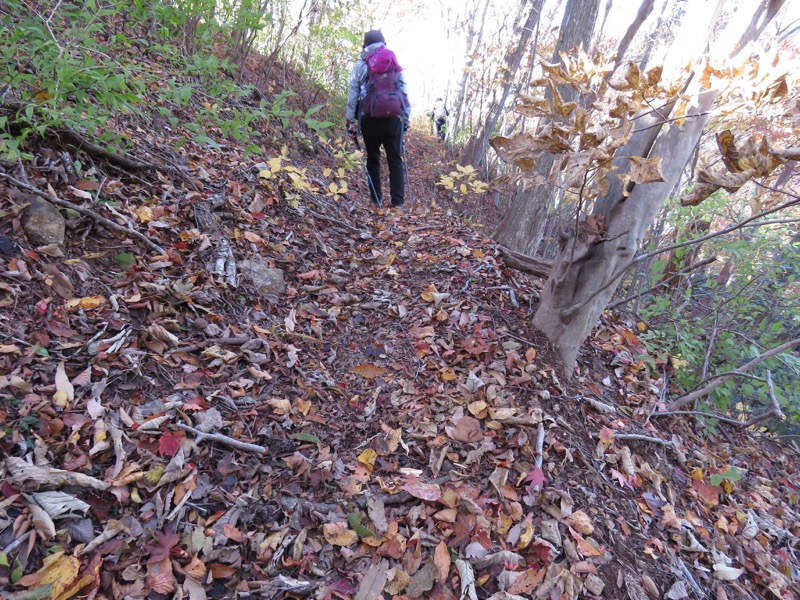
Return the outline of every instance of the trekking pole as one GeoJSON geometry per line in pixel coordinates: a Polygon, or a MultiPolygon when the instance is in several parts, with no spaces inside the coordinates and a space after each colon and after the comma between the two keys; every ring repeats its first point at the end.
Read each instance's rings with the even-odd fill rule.
{"type": "Polygon", "coordinates": [[[409,209],[413,209],[413,196],[411,186],[410,177],[406,155],[405,146],[404,135],[401,139],[401,147],[404,167],[406,179],[406,186],[408,190],[409,205],[409,209]]]}
{"type": "Polygon", "coordinates": [[[369,186],[374,197],[378,208],[382,208],[382,202],[378,195],[374,184],[371,177],[367,166],[366,159],[362,150],[360,144],[358,140],[358,134],[351,137],[352,138],[358,151],[362,153],[361,161],[364,168],[369,186]]]}

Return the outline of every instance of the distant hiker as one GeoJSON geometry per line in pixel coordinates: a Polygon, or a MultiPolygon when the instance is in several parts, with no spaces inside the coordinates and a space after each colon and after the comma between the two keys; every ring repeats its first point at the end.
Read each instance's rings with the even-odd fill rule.
{"type": "Polygon", "coordinates": [[[403,133],[407,131],[410,123],[410,105],[408,101],[406,83],[400,66],[394,53],[386,47],[384,36],[379,30],[372,30],[365,33],[362,53],[351,73],[346,111],[347,129],[348,135],[355,138],[359,129],[363,137],[367,158],[367,167],[372,201],[381,208],[382,202],[380,171],[380,147],[385,149],[389,171],[391,202],[397,208],[405,203],[404,192],[403,133]]]}
{"type": "Polygon", "coordinates": [[[446,132],[445,127],[447,118],[449,114],[444,101],[442,98],[437,98],[434,104],[433,110],[431,112],[431,118],[434,122],[436,128],[436,132],[439,142],[444,141],[446,132]]]}

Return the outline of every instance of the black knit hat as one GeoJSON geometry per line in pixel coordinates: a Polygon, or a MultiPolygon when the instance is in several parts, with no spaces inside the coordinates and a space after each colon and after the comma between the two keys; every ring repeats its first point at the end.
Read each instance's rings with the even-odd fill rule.
{"type": "Polygon", "coordinates": [[[364,47],[368,46],[374,43],[385,43],[385,38],[380,30],[371,30],[366,32],[364,38],[364,47]]]}

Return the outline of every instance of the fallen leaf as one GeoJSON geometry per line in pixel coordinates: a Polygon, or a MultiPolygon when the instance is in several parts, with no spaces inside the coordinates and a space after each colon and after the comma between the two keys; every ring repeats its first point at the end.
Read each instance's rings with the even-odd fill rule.
{"type": "Polygon", "coordinates": [[[448,576],[451,564],[451,559],[448,547],[444,542],[440,542],[437,546],[434,552],[434,562],[439,572],[439,581],[444,582],[448,576]]]}
{"type": "Polygon", "coordinates": [[[455,427],[446,426],[445,431],[448,436],[455,440],[465,442],[479,442],[484,438],[481,429],[480,421],[472,417],[462,417],[455,422],[455,427]]]}
{"type": "Polygon", "coordinates": [[[594,528],[588,515],[584,511],[578,510],[564,519],[569,525],[571,527],[583,535],[590,535],[594,532],[594,528]]]}
{"type": "Polygon", "coordinates": [[[385,370],[377,366],[370,364],[360,364],[351,368],[351,372],[361,376],[367,379],[373,379],[382,375],[386,373],[385,370]]]}
{"type": "Polygon", "coordinates": [[[437,484],[430,484],[417,481],[412,481],[403,485],[403,489],[415,498],[433,502],[439,500],[442,495],[441,487],[437,484]]]}
{"type": "Polygon", "coordinates": [[[388,578],[388,561],[381,560],[369,567],[359,586],[356,594],[354,600],[378,600],[383,598],[383,594],[388,578]]]}
{"type": "Polygon", "coordinates": [[[356,532],[348,527],[347,522],[337,522],[335,523],[323,524],[323,535],[326,541],[332,545],[346,547],[358,542],[358,536],[356,532]]]}
{"type": "Polygon", "coordinates": [[[745,572],[745,569],[731,567],[721,563],[713,564],[714,574],[714,578],[726,581],[733,581],[737,579],[745,572]]]}

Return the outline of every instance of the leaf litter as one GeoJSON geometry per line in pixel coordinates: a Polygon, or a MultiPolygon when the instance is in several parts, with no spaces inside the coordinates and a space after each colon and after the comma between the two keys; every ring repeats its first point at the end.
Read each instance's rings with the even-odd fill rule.
{"type": "MultiPolygon", "coordinates": [[[[168,251],[151,256],[129,239],[88,235],[65,248],[64,260],[26,248],[3,263],[3,336],[0,357],[2,480],[0,503],[0,575],[4,597],[188,598],[493,598],[799,597],[797,453],[736,431],[717,436],[678,416],[650,422],[668,384],[668,365],[646,355],[633,325],[614,317],[603,321],[583,349],[578,375],[570,380],[559,373],[543,339],[529,326],[538,295],[536,282],[506,270],[499,248],[449,207],[373,213],[357,197],[364,182],[350,181],[350,196],[336,201],[304,188],[292,203],[258,177],[259,166],[238,155],[197,149],[190,176],[223,183],[213,232],[196,226],[203,194],[182,192],[179,182],[162,175],[146,183],[113,181],[120,194],[119,212],[148,229],[168,251]],[[226,267],[214,274],[214,248],[224,236],[237,259],[259,257],[283,273],[284,290],[268,293],[248,278],[231,285],[226,267]],[[737,482],[721,477],[734,468],[744,475],[737,482]],[[147,205],[150,197],[173,199],[147,205]]],[[[420,196],[435,192],[423,186],[443,151],[420,133],[407,140],[420,196]]],[[[9,234],[14,220],[6,216],[0,225],[9,234]]],[[[4,206],[15,201],[2,190],[4,206]]]]}

